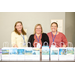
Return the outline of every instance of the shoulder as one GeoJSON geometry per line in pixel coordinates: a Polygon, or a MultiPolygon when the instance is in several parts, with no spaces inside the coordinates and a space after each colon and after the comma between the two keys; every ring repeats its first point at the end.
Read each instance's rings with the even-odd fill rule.
{"type": "Polygon", "coordinates": [[[42,33],[42,35],[48,35],[46,33],[42,33]]]}
{"type": "Polygon", "coordinates": [[[34,34],[31,34],[29,37],[28,41],[30,42],[33,41],[34,37],[34,34]]]}
{"type": "Polygon", "coordinates": [[[30,37],[34,37],[34,34],[31,34],[30,37]]]}
{"type": "Polygon", "coordinates": [[[65,35],[61,32],[59,32],[60,35],[65,35]]]}
{"type": "Polygon", "coordinates": [[[45,36],[49,36],[45,33],[42,33],[43,38],[45,36]]]}
{"type": "Polygon", "coordinates": [[[11,34],[12,35],[17,35],[17,33],[13,31],[11,34]]]}
{"type": "Polygon", "coordinates": [[[67,36],[64,35],[66,34],[64,34],[61,32],[59,32],[59,34],[62,38],[67,36]]]}
{"type": "Polygon", "coordinates": [[[51,34],[51,32],[48,32],[47,35],[51,34]]]}
{"type": "Polygon", "coordinates": [[[50,36],[51,34],[51,32],[48,32],[47,35],[50,36]]]}
{"type": "Polygon", "coordinates": [[[27,39],[27,35],[23,35],[26,37],[27,39]]]}

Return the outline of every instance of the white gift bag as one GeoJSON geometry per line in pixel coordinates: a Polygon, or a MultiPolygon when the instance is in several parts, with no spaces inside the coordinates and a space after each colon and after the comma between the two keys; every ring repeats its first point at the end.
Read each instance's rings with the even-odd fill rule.
{"type": "Polygon", "coordinates": [[[42,47],[42,61],[49,61],[49,52],[50,50],[47,42],[44,42],[43,46],[42,47]],[[47,43],[47,46],[45,46],[45,43],[47,43]]]}
{"type": "Polygon", "coordinates": [[[2,49],[0,49],[0,62],[2,58],[2,49]]]}
{"type": "Polygon", "coordinates": [[[50,55],[50,60],[53,61],[58,61],[59,48],[56,47],[56,45],[56,43],[54,42],[53,41],[52,44],[53,45],[53,42],[55,44],[55,46],[52,46],[51,45],[50,52],[51,50],[50,55]]]}
{"type": "Polygon", "coordinates": [[[17,51],[18,61],[24,61],[25,59],[25,49],[22,47],[18,48],[17,47],[17,51]]]}
{"type": "Polygon", "coordinates": [[[60,41],[59,53],[59,61],[66,61],[67,55],[66,57],[66,52],[67,48],[65,47],[61,47],[61,44],[63,43],[64,45],[64,42],[61,42],[60,41]]]}
{"type": "Polygon", "coordinates": [[[40,61],[40,47],[39,44],[36,48],[35,45],[37,42],[35,42],[34,45],[34,47],[32,51],[32,61],[40,61]]]}
{"type": "Polygon", "coordinates": [[[2,61],[9,61],[10,56],[9,53],[9,49],[10,49],[9,47],[9,43],[8,42],[4,42],[3,44],[2,53],[2,61]]]}
{"type": "Polygon", "coordinates": [[[57,43],[53,42],[52,41],[51,48],[56,48],[56,44],[57,43]]]}
{"type": "Polygon", "coordinates": [[[70,42],[68,42],[67,52],[66,53],[67,57],[66,60],[69,61],[74,61],[74,51],[73,44],[70,42]],[[69,47],[70,44],[71,47],[69,47]]]}
{"type": "Polygon", "coordinates": [[[30,47],[26,47],[24,48],[25,50],[25,61],[32,61],[32,53],[33,47],[32,49],[31,44],[32,43],[28,42],[30,45],[30,47]]]}
{"type": "Polygon", "coordinates": [[[33,48],[32,53],[32,61],[40,61],[40,49],[38,48],[33,48]]]}
{"type": "Polygon", "coordinates": [[[25,61],[32,61],[32,49],[33,51],[32,47],[26,47],[25,50],[25,61]]]}
{"type": "Polygon", "coordinates": [[[17,59],[17,48],[11,47],[9,49],[10,61],[17,61],[18,57],[17,59]]]}

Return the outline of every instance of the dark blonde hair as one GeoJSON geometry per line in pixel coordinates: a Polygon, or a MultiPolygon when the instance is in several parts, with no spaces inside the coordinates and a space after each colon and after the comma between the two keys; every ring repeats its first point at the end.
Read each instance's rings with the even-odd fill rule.
{"type": "MultiPolygon", "coordinates": [[[[20,24],[23,26],[22,22],[20,21],[18,21],[15,23],[14,30],[19,36],[20,34],[16,28],[16,26],[18,23],[22,23],[20,24]]],[[[26,35],[26,33],[23,28],[23,27],[22,26],[22,31],[21,29],[23,35],[26,35]]]]}
{"type": "Polygon", "coordinates": [[[52,22],[51,25],[52,27],[52,24],[56,24],[57,28],[58,26],[59,25],[55,22],[52,22]]]}
{"type": "Polygon", "coordinates": [[[36,24],[34,30],[34,35],[36,32],[36,27],[39,26],[41,27],[41,33],[43,33],[43,30],[41,24],[36,24]]]}

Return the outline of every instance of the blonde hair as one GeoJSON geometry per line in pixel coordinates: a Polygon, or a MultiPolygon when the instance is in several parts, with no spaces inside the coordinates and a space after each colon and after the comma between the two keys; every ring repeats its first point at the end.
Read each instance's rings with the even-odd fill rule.
{"type": "MultiPolygon", "coordinates": [[[[18,23],[21,23],[22,26],[24,25],[22,23],[21,21],[17,21],[15,24],[14,29],[15,32],[19,35],[21,34],[17,31],[16,26],[18,23]]],[[[26,33],[23,28],[24,27],[22,27],[22,34],[25,35],[26,35],[26,33]]]]}
{"type": "Polygon", "coordinates": [[[41,24],[36,24],[34,30],[34,34],[36,34],[36,27],[39,26],[41,27],[41,33],[43,33],[43,30],[41,24]]]}

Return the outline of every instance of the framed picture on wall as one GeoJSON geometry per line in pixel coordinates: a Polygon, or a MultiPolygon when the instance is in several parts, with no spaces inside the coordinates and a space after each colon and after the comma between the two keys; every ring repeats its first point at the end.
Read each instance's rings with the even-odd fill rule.
{"type": "Polygon", "coordinates": [[[58,31],[64,33],[63,30],[63,20],[61,19],[53,19],[52,18],[51,23],[54,22],[58,23],[58,31]]]}

